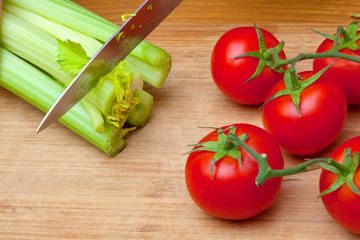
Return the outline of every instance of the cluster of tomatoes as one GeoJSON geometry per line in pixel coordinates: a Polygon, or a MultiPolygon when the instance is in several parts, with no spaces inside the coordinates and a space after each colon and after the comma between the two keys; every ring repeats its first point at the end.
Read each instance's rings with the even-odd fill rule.
{"type": "MultiPolygon", "coordinates": [[[[259,51],[259,47],[263,42],[267,49],[275,48],[280,44],[274,35],[265,30],[254,27],[239,27],[226,32],[215,45],[211,61],[211,68],[214,81],[223,94],[237,103],[248,105],[262,105],[262,117],[264,129],[250,124],[232,124],[236,136],[246,135],[245,143],[258,154],[265,154],[269,166],[273,169],[284,169],[284,162],[281,149],[295,155],[308,156],[322,150],[328,146],[339,136],[346,120],[348,104],[360,104],[360,63],[336,58],[317,58],[313,60],[313,70],[297,73],[296,77],[300,80],[299,88],[284,80],[284,73],[288,68],[287,64],[276,70],[262,64],[271,60],[259,61],[261,57],[254,57],[250,54],[242,57],[235,57],[246,53],[259,51]],[[262,72],[248,81],[259,68],[262,72]],[[261,40],[256,30],[261,30],[261,40]]],[[[229,146],[225,134],[230,132],[227,126],[210,133],[200,140],[188,157],[185,170],[186,182],[190,195],[197,205],[206,212],[220,218],[234,220],[248,219],[262,212],[271,206],[277,197],[282,181],[281,177],[271,178],[259,187],[255,180],[259,172],[259,164],[250,153],[237,145],[229,146]]],[[[351,231],[360,234],[360,195],[350,188],[360,187],[360,174],[357,168],[360,145],[360,136],[345,142],[328,157],[339,163],[354,159],[355,163],[341,174],[336,174],[338,170],[330,171],[333,167],[323,168],[320,178],[320,192],[325,191],[338,183],[336,189],[320,197],[331,216],[341,225],[351,231]],[[350,174],[354,185],[339,182],[340,177],[347,178],[350,174]],[[346,150],[352,153],[345,155],[346,150]]],[[[360,58],[360,40],[353,26],[348,28],[352,43],[337,51],[360,58]]],[[[334,48],[334,41],[330,36],[319,45],[317,53],[325,52],[334,48]]],[[[280,59],[286,59],[286,55],[282,49],[277,52],[280,59]]]]}

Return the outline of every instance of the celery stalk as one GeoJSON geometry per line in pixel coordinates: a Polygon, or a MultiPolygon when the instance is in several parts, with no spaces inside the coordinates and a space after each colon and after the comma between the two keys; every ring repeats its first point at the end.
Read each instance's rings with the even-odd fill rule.
{"type": "MultiPolygon", "coordinates": [[[[0,42],[3,47],[23,58],[47,72],[64,86],[68,84],[74,77],[74,75],[69,74],[64,71],[60,70],[61,66],[57,63],[58,49],[58,43],[54,38],[26,21],[23,20],[4,10],[1,24],[0,35],[0,42]],[[23,40],[25,35],[26,42],[23,40]]],[[[117,100],[114,96],[114,89],[111,82],[106,83],[101,85],[101,87],[93,89],[84,99],[93,104],[98,108],[100,112],[106,116],[110,113],[111,109],[117,107],[117,100]]],[[[131,69],[134,74],[133,82],[142,82],[142,79],[137,70],[128,63],[126,67],[131,69]]],[[[101,122],[97,121],[98,118],[93,119],[98,130],[101,122]]],[[[68,32],[74,31],[69,29],[68,32]]],[[[73,36],[71,33],[69,37],[73,36]]],[[[90,116],[94,116],[91,113],[90,116]]]]}
{"type": "Polygon", "coordinates": [[[99,111],[95,106],[90,103],[85,99],[82,99],[81,102],[84,107],[89,115],[94,130],[99,133],[103,133],[105,128],[104,127],[104,120],[101,113],[99,111]]]}
{"type": "Polygon", "coordinates": [[[135,109],[130,114],[128,117],[127,122],[135,126],[144,126],[148,121],[150,117],[154,102],[153,101],[153,96],[146,92],[146,91],[143,90],[139,92],[136,92],[136,96],[140,97],[141,101],[140,103],[136,105],[135,109]]]}
{"type": "MultiPolygon", "coordinates": [[[[102,45],[99,41],[89,36],[68,28],[61,24],[54,22],[34,13],[9,3],[5,3],[3,9],[8,12],[18,17],[40,29],[54,37],[63,41],[69,39],[81,44],[89,56],[93,56],[102,45]]],[[[91,97],[88,97],[88,101],[98,107],[104,115],[109,114],[112,104],[115,99],[114,94],[108,94],[113,92],[112,83],[106,82],[103,88],[99,88],[98,91],[94,91],[90,93],[91,97]]],[[[155,79],[159,76],[159,71],[153,72],[151,68],[145,68],[147,64],[142,62],[134,62],[138,67],[140,66],[139,70],[132,66],[126,59],[125,62],[126,68],[130,71],[134,73],[134,78],[138,80],[132,82],[142,83],[142,76],[139,74],[148,75],[152,82],[156,83],[155,79]]],[[[141,91],[142,86],[142,85],[135,88],[141,91]]],[[[156,47],[148,49],[154,51],[155,51],[156,47]]],[[[78,9],[84,9],[83,7],[78,9]]],[[[24,50],[24,47],[20,48],[24,50]]]]}
{"type": "Polygon", "coordinates": [[[2,9],[42,30],[50,35],[55,38],[64,41],[68,39],[72,40],[72,41],[80,43],[90,57],[94,55],[101,47],[102,43],[91,37],[87,35],[74,30],[64,26],[64,25],[52,21],[39,15],[27,10],[12,4],[5,2],[2,9]]]}
{"type": "Polygon", "coordinates": [[[144,80],[145,81],[151,85],[157,88],[161,87],[163,84],[167,76],[168,70],[166,69],[170,66],[167,61],[161,61],[162,65],[163,64],[161,68],[154,68],[152,64],[141,59],[134,55],[128,55],[126,59],[131,65],[136,66],[138,70],[141,74],[144,80]]]}
{"type": "MultiPolygon", "coordinates": [[[[98,50],[119,27],[69,0],[4,0],[2,20],[0,24],[0,85],[13,92],[43,111],[47,111],[68,84],[98,50]]],[[[134,130],[139,126],[143,126],[149,119],[153,105],[153,97],[143,90],[143,80],[155,87],[160,87],[164,82],[171,68],[171,57],[166,51],[144,40],[128,57],[117,66],[107,75],[100,78],[97,86],[79,103],[58,121],[63,124],[108,154],[115,155],[125,147],[126,141],[122,139],[128,132],[134,130]],[[124,128],[126,121],[134,127],[124,128]]]]}
{"type": "MultiPolygon", "coordinates": [[[[74,77],[74,76],[64,71],[59,70],[61,66],[56,62],[58,51],[57,49],[58,45],[56,40],[44,32],[25,21],[3,10],[0,32],[0,42],[3,47],[28,61],[42,69],[48,73],[64,86],[68,84],[74,77]]],[[[95,129],[102,129],[101,125],[102,123],[94,113],[89,113],[94,126],[96,126],[95,129]]],[[[102,97],[105,98],[111,94],[111,93],[106,94],[103,90],[102,97]]],[[[85,99],[91,100],[86,95],[85,99]]]]}
{"type": "Polygon", "coordinates": [[[56,61],[58,53],[57,48],[57,41],[49,35],[25,21],[3,10],[2,15],[0,33],[0,42],[3,47],[29,61],[43,69],[55,78],[59,82],[64,85],[69,83],[73,76],[63,71],[58,70],[61,67],[56,61]]]}
{"type": "Polygon", "coordinates": [[[53,21],[61,23],[64,25],[77,30],[100,40],[107,39],[115,33],[114,28],[111,23],[106,23],[98,18],[95,18],[94,14],[89,14],[89,12],[79,11],[79,8],[74,3],[70,5],[67,1],[57,0],[4,0],[4,3],[10,3],[37,13],[50,19],[53,21]]]}
{"type": "MultiPolygon", "coordinates": [[[[105,115],[109,115],[112,109],[116,103],[116,95],[114,89],[114,84],[112,79],[108,79],[104,78],[102,80],[101,86],[100,88],[96,88],[96,91],[92,91],[87,95],[88,99],[88,101],[98,108],[102,110],[100,111],[105,115]]],[[[131,85],[132,91],[137,90],[142,90],[143,86],[142,76],[140,74],[130,63],[126,62],[124,62],[124,64],[128,70],[134,73],[133,77],[132,86],[131,85]]]]}
{"type": "MultiPolygon", "coordinates": [[[[4,3],[11,3],[43,16],[51,20],[62,24],[68,27],[91,36],[104,43],[115,33],[118,28],[118,26],[106,20],[76,4],[77,3],[69,3],[69,1],[57,0],[5,0],[4,3]]],[[[131,53],[130,56],[135,56],[137,59],[136,63],[140,65],[139,70],[140,71],[142,65],[145,65],[150,74],[144,74],[145,71],[142,72],[144,81],[156,87],[160,87],[164,82],[168,75],[172,64],[170,55],[162,49],[146,41],[142,41],[131,53]],[[152,76],[151,72],[158,73],[152,76]],[[147,79],[150,75],[151,79],[147,79]]]]}
{"type": "MultiPolygon", "coordinates": [[[[14,93],[42,111],[48,111],[57,98],[63,92],[64,88],[50,77],[23,60],[6,50],[0,47],[0,85],[14,93]]],[[[126,140],[119,138],[121,131],[127,131],[132,129],[127,129],[123,130],[107,124],[104,124],[104,130],[101,134],[94,131],[87,112],[84,108],[80,102],[58,120],[61,123],[109,155],[113,156],[119,153],[126,145],[126,140]]]]}

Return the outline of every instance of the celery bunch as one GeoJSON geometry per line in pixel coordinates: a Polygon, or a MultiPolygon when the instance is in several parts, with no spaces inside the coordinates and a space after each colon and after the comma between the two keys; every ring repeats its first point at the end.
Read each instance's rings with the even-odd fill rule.
{"type": "MultiPolygon", "coordinates": [[[[0,85],[8,89],[43,111],[47,111],[68,84],[79,72],[110,36],[116,31],[118,27],[84,8],[68,0],[4,0],[2,8],[2,16],[0,28],[0,85]]],[[[107,75],[100,78],[97,86],[70,111],[58,120],[108,154],[115,155],[125,147],[126,142],[123,138],[128,132],[136,129],[136,127],[145,125],[149,118],[153,105],[153,97],[143,90],[143,81],[159,88],[164,82],[171,68],[171,59],[169,54],[162,49],[144,40],[133,50],[131,54],[107,75]]]]}

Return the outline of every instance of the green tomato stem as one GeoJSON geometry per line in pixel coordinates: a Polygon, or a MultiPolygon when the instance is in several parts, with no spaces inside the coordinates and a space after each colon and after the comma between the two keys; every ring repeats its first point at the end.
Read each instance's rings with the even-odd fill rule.
{"type": "Polygon", "coordinates": [[[211,162],[211,180],[213,177],[213,167],[215,162],[226,156],[229,156],[237,160],[241,169],[241,153],[239,149],[241,147],[255,159],[259,167],[259,171],[257,176],[255,182],[258,187],[262,186],[268,179],[282,177],[322,168],[332,172],[339,176],[336,182],[327,190],[323,192],[320,196],[333,191],[345,183],[356,193],[360,195],[360,191],[355,184],[353,179],[359,165],[359,152],[351,153],[349,148],[344,150],[344,163],[340,164],[331,158],[318,158],[306,161],[293,167],[282,169],[272,169],[269,165],[267,161],[268,156],[264,153],[260,154],[255,151],[245,143],[247,139],[248,135],[243,133],[240,137],[236,136],[236,129],[232,126],[226,129],[218,129],[217,133],[218,135],[218,140],[199,143],[191,146],[198,147],[193,149],[189,153],[197,151],[204,151],[216,152],[211,162]],[[225,131],[229,131],[228,135],[225,135],[225,131]]]}
{"type": "Polygon", "coordinates": [[[319,167],[316,163],[323,162],[328,163],[330,159],[324,158],[320,158],[307,161],[294,167],[276,170],[272,169],[267,162],[267,154],[258,154],[234,134],[229,132],[228,138],[236,143],[247,151],[257,162],[259,166],[259,172],[256,178],[256,185],[260,187],[262,185],[270,178],[283,177],[283,176],[292,175],[312,170],[318,169],[319,167]]]}
{"type": "Polygon", "coordinates": [[[342,35],[345,41],[350,41],[353,39],[352,38],[346,30],[341,26],[339,27],[338,27],[334,41],[334,45],[332,49],[322,53],[301,53],[299,54],[295,57],[290,59],[286,59],[284,60],[274,56],[276,60],[274,66],[273,64],[273,69],[278,69],[285,65],[291,64],[290,69],[292,70],[290,71],[295,71],[295,67],[296,63],[302,60],[312,59],[325,58],[336,58],[353,61],[354,62],[360,63],[360,58],[355,56],[349,55],[339,52],[338,46],[339,46],[340,35],[342,35]]]}
{"type": "Polygon", "coordinates": [[[279,58],[274,65],[273,68],[279,68],[285,65],[292,64],[290,68],[295,68],[296,62],[303,60],[309,59],[326,58],[338,58],[355,62],[360,63],[360,58],[342,53],[333,49],[322,53],[300,53],[300,54],[293,58],[284,60],[279,58]]]}

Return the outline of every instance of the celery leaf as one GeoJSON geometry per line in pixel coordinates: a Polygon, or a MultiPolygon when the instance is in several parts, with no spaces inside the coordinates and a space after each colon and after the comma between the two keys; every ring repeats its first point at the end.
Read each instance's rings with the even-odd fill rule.
{"type": "Polygon", "coordinates": [[[89,56],[88,57],[86,52],[80,44],[76,42],[69,40],[64,41],[58,40],[57,39],[59,48],[58,49],[59,53],[57,62],[61,65],[60,69],[65,71],[71,74],[76,75],[79,73],[91,58],[89,56]]]}

